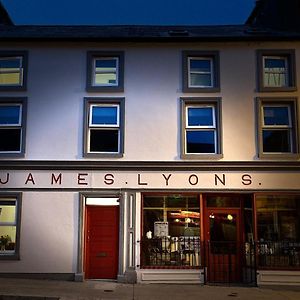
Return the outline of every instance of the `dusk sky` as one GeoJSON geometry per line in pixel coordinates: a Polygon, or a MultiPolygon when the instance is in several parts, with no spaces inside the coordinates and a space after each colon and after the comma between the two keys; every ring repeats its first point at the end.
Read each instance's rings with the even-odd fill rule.
{"type": "Polygon", "coordinates": [[[15,24],[47,25],[51,24],[58,25],[226,25],[243,24],[246,20],[255,5],[255,0],[1,0],[15,24]]]}

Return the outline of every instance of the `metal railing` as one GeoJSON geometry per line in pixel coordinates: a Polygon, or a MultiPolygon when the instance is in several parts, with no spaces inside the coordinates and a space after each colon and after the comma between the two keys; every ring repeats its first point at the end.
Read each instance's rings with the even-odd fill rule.
{"type": "Polygon", "coordinates": [[[165,237],[149,239],[143,239],[141,242],[141,267],[172,267],[195,268],[199,268],[201,265],[201,260],[200,249],[201,249],[199,237],[189,237],[182,236],[178,237],[165,237]]]}
{"type": "Polygon", "coordinates": [[[286,269],[300,269],[300,242],[278,241],[261,241],[257,243],[257,247],[258,267],[260,268],[281,269],[279,268],[286,269]]]}

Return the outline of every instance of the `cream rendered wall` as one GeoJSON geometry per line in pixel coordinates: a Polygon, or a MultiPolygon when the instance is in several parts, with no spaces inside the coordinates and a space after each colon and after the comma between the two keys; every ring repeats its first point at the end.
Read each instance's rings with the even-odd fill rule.
{"type": "MultiPolygon", "coordinates": [[[[140,43],[109,44],[83,44],[69,43],[18,45],[3,48],[29,50],[28,92],[1,92],[1,96],[28,96],[26,151],[25,160],[75,160],[82,159],[83,137],[83,97],[91,96],[125,97],[125,155],[119,160],[152,160],[167,161],[180,160],[180,96],[205,97],[222,97],[223,160],[256,160],[255,100],[256,96],[298,96],[299,92],[289,93],[256,93],[256,49],[296,49],[296,61],[300,64],[300,42],[281,42],[241,42],[237,43],[146,44],[140,43]],[[217,93],[181,93],[181,50],[219,50],[220,56],[221,91],[217,93]],[[89,93],[85,92],[86,76],[86,54],[87,50],[120,50],[125,52],[125,93],[89,93]]],[[[300,89],[300,76],[298,67],[297,84],[300,89]]]]}
{"type": "Polygon", "coordinates": [[[75,273],[77,265],[78,223],[78,193],[54,192],[23,192],[20,243],[20,261],[1,261],[1,272],[6,273],[75,273]]]}

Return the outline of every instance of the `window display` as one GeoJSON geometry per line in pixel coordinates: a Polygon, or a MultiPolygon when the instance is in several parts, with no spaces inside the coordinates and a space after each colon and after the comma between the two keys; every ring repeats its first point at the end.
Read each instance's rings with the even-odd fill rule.
{"type": "Polygon", "coordinates": [[[197,196],[176,195],[156,196],[144,195],[143,200],[143,230],[142,249],[142,266],[163,266],[194,267],[198,267],[201,265],[200,258],[200,202],[197,196]]]}

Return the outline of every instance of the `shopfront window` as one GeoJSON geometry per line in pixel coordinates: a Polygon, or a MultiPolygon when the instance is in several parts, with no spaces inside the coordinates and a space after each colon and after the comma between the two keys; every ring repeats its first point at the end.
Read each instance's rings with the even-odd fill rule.
{"type": "Polygon", "coordinates": [[[143,223],[142,256],[142,266],[171,266],[196,267],[200,267],[200,203],[197,196],[176,195],[156,196],[144,195],[143,200],[143,223]]]}
{"type": "Polygon", "coordinates": [[[257,226],[257,231],[259,247],[259,263],[261,266],[272,267],[300,267],[300,195],[284,195],[278,196],[270,195],[256,196],[257,226]]]}
{"type": "Polygon", "coordinates": [[[20,214],[21,200],[19,195],[0,195],[0,259],[18,259],[19,255],[18,250],[19,252],[19,242],[20,220],[20,214]]]}

